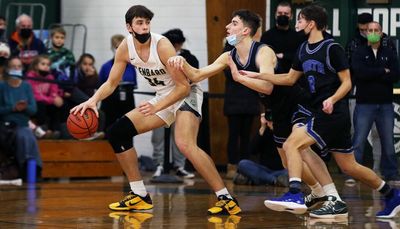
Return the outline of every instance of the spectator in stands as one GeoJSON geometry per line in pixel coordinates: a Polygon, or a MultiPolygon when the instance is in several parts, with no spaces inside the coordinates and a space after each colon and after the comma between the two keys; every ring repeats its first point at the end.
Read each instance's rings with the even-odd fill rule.
{"type": "Polygon", "coordinates": [[[66,35],[67,35],[65,30],[61,25],[57,25],[52,27],[50,32],[51,38],[51,48],[48,49],[47,52],[51,61],[51,71],[57,82],[60,90],[59,94],[64,100],[64,104],[61,109],[61,114],[60,116],[62,121],[61,126],[61,138],[68,138],[72,137],[67,133],[66,127],[66,123],[62,120],[66,120],[69,114],[69,110],[76,105],[85,101],[89,98],[86,94],[76,87],[74,79],[75,71],[75,58],[72,52],[68,49],[64,47],[66,35]]]}
{"type": "Polygon", "coordinates": [[[375,123],[381,142],[381,172],[387,181],[398,182],[400,181],[397,159],[395,152],[393,138],[394,120],[393,93],[393,84],[399,80],[400,69],[397,56],[390,47],[382,45],[382,28],[379,23],[374,21],[367,24],[367,35],[368,45],[360,46],[354,50],[351,60],[351,67],[354,74],[354,78],[356,86],[356,104],[354,114],[354,155],[357,161],[362,165],[365,142],[370,131],[373,123],[375,123]]]}
{"type": "Polygon", "coordinates": [[[292,8],[289,2],[283,1],[278,4],[275,13],[275,26],[269,30],[263,33],[261,37],[260,42],[268,45],[275,51],[278,62],[278,65],[276,69],[276,73],[287,73],[291,67],[294,56],[297,50],[301,43],[305,40],[300,33],[296,32],[290,25],[291,20],[293,19],[293,15],[292,8]]]}
{"type": "Polygon", "coordinates": [[[38,175],[39,177],[42,166],[42,163],[36,138],[28,125],[29,119],[37,110],[36,104],[30,84],[22,80],[23,76],[22,69],[22,64],[18,57],[12,57],[8,63],[8,73],[4,82],[0,82],[0,120],[11,122],[16,124],[16,148],[15,155],[20,171],[20,175],[24,178],[26,178],[26,173],[27,161],[32,158],[36,160],[38,175]]]}
{"type": "MultiPolygon", "coordinates": [[[[105,128],[106,128],[116,121],[119,118],[131,110],[135,108],[135,100],[133,91],[137,88],[136,70],[134,66],[130,64],[127,64],[123,76],[122,80],[117,88],[110,96],[103,100],[101,104],[101,108],[104,112],[106,117],[105,128]]],[[[114,62],[114,56],[113,58],[103,64],[100,70],[99,74],[100,84],[104,83],[108,78],[111,68],[114,62]]],[[[115,56],[115,51],[123,40],[125,35],[117,34],[111,37],[111,50],[115,56]]]]}
{"type": "Polygon", "coordinates": [[[51,48],[47,49],[47,53],[51,61],[51,69],[52,73],[59,82],[60,80],[60,87],[66,95],[67,98],[69,93],[70,95],[73,83],[71,76],[74,71],[75,63],[75,59],[73,53],[68,49],[64,47],[66,32],[62,26],[56,26],[51,29],[50,35],[51,33],[51,48]]]}
{"type": "Polygon", "coordinates": [[[250,143],[248,149],[248,155],[259,155],[259,163],[245,159],[240,161],[238,165],[238,171],[233,180],[235,184],[247,184],[260,185],[264,184],[284,186],[288,186],[288,174],[287,170],[283,168],[282,162],[273,140],[272,127],[272,119],[271,112],[261,113],[260,122],[261,125],[259,130],[250,143]]]}
{"type": "MultiPolygon", "coordinates": [[[[91,54],[85,53],[80,56],[80,57],[76,65],[76,69],[75,73],[74,80],[78,89],[83,92],[86,96],[91,97],[95,92],[100,85],[99,78],[97,72],[94,65],[95,63],[95,58],[91,54]]],[[[99,109],[99,124],[97,132],[91,137],[86,140],[91,140],[104,138],[104,133],[105,115],[103,111],[99,109]]]]}
{"type": "Polygon", "coordinates": [[[86,53],[81,55],[77,63],[77,69],[76,74],[74,80],[78,88],[88,96],[91,97],[94,93],[96,89],[100,86],[99,77],[96,70],[94,65],[95,63],[95,58],[90,54],[86,53]]]}
{"type": "Polygon", "coordinates": [[[46,48],[41,40],[35,36],[32,30],[33,28],[33,22],[31,17],[25,14],[21,14],[16,20],[16,31],[12,33],[9,40],[9,44],[11,51],[11,56],[18,56],[21,60],[24,66],[24,69],[28,69],[29,66],[32,62],[35,57],[46,52],[46,48]]]}
{"type": "Polygon", "coordinates": [[[37,104],[38,110],[36,114],[33,118],[35,124],[40,126],[45,129],[51,130],[54,134],[53,137],[58,138],[60,134],[61,114],[61,108],[64,102],[63,98],[59,94],[59,89],[54,77],[50,71],[50,67],[51,63],[49,57],[46,55],[40,55],[35,57],[26,75],[27,78],[32,87],[35,99],[37,104]]]}
{"type": "MultiPolygon", "coordinates": [[[[162,34],[164,36],[171,42],[175,49],[177,54],[185,58],[189,64],[190,64],[194,67],[198,68],[199,64],[198,60],[189,50],[181,48],[186,40],[181,29],[172,29],[162,34]]],[[[158,167],[153,175],[154,178],[160,176],[164,169],[163,165],[164,163],[164,134],[165,132],[164,127],[153,129],[151,140],[153,147],[153,160],[158,167]]],[[[174,134],[175,130],[175,122],[170,127],[171,132],[170,136],[170,143],[171,147],[170,153],[172,154],[173,162],[173,166],[176,170],[176,175],[185,178],[194,178],[195,175],[185,169],[185,163],[186,159],[182,153],[179,150],[175,142],[174,134]]]]}

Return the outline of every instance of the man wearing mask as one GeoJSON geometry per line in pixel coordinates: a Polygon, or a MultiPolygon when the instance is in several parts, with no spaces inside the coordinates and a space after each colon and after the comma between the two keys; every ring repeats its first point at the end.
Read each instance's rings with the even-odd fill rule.
{"type": "Polygon", "coordinates": [[[24,69],[28,69],[28,67],[32,61],[34,57],[40,54],[43,54],[47,51],[42,41],[36,37],[32,31],[33,27],[33,22],[31,17],[25,14],[21,14],[16,20],[16,31],[12,33],[9,40],[9,44],[11,51],[12,56],[18,56],[21,60],[24,66],[24,69]]]}
{"type": "Polygon", "coordinates": [[[287,2],[280,2],[277,7],[275,15],[276,26],[267,31],[263,33],[261,37],[260,42],[268,45],[273,49],[276,55],[278,62],[277,73],[287,73],[291,66],[294,55],[298,47],[304,40],[304,36],[301,36],[301,34],[296,32],[289,24],[293,17],[291,5],[287,2]]]}
{"type": "MultiPolygon", "coordinates": [[[[350,65],[352,65],[352,56],[355,51],[360,47],[368,45],[367,34],[368,24],[373,21],[373,16],[369,13],[360,13],[357,18],[357,26],[354,37],[347,43],[345,51],[350,65]]],[[[381,149],[381,144],[379,136],[375,124],[371,128],[370,136],[369,134],[368,139],[372,147],[374,163],[373,167],[374,171],[379,171],[380,167],[381,149]]],[[[389,47],[393,52],[397,53],[396,47],[393,41],[384,33],[382,33],[380,45],[387,47],[389,47]]],[[[354,117],[355,101],[354,99],[349,100],[350,113],[351,117],[354,117]]],[[[351,73],[352,81],[353,88],[351,92],[351,96],[355,96],[356,88],[355,90],[356,85],[354,81],[354,77],[353,68],[350,69],[351,73]]],[[[355,182],[355,180],[349,177],[346,178],[346,183],[351,184],[355,182]]],[[[354,134],[354,128],[355,124],[352,122],[352,128],[351,132],[354,134]]],[[[351,121],[354,122],[353,118],[351,121]]]]}
{"type": "Polygon", "coordinates": [[[373,16],[369,13],[362,13],[358,15],[357,20],[357,26],[354,37],[347,43],[346,48],[346,54],[350,62],[351,62],[351,57],[354,51],[360,46],[367,45],[368,41],[367,40],[367,28],[369,23],[373,21],[373,16]]]}
{"type": "Polygon", "coordinates": [[[393,138],[394,119],[393,96],[393,83],[398,81],[400,72],[397,56],[390,47],[382,45],[382,29],[379,23],[374,21],[367,24],[366,31],[367,45],[361,46],[356,49],[352,56],[351,68],[354,76],[355,85],[357,89],[355,94],[356,98],[356,104],[354,114],[354,147],[356,160],[360,163],[362,163],[365,142],[373,123],[375,123],[382,146],[381,164],[381,173],[387,181],[391,181],[395,182],[400,180],[398,170],[397,158],[395,154],[393,138]]]}

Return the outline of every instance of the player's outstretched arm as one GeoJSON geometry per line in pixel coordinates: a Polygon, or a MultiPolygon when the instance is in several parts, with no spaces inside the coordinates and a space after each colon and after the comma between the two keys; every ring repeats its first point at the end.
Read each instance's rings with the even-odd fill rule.
{"type": "Polygon", "coordinates": [[[71,109],[70,113],[74,113],[75,114],[79,113],[83,115],[86,109],[89,108],[93,109],[98,117],[97,104],[100,101],[108,97],[115,89],[119,84],[121,80],[127,64],[127,61],[129,58],[127,43],[126,39],[121,42],[121,43],[118,47],[115,57],[114,63],[112,67],[108,78],[106,82],[102,84],[100,88],[96,91],[94,95],[86,101],[78,105],[71,109]]]}
{"type": "MultiPolygon", "coordinates": [[[[258,92],[266,94],[271,94],[273,88],[273,84],[267,81],[260,79],[248,77],[241,75],[237,68],[237,67],[233,60],[231,56],[229,56],[228,64],[231,70],[232,76],[234,80],[242,84],[247,87],[252,89],[258,92]]],[[[256,59],[256,63],[260,70],[260,73],[265,73],[274,74],[274,68],[276,64],[276,58],[274,52],[269,47],[265,46],[265,47],[261,48],[258,53],[256,59]]]]}
{"type": "Polygon", "coordinates": [[[290,69],[289,73],[283,74],[282,74],[260,73],[247,71],[239,71],[239,73],[243,75],[251,78],[255,78],[269,81],[270,82],[275,85],[283,85],[290,86],[294,84],[301,76],[302,74],[303,73],[292,69],[290,69]]]}
{"type": "Polygon", "coordinates": [[[181,69],[185,74],[190,81],[195,83],[211,77],[215,75],[220,72],[227,67],[227,60],[229,53],[227,52],[222,54],[212,63],[212,64],[202,68],[198,69],[193,67],[189,64],[187,62],[183,57],[179,56],[175,56],[169,59],[168,61],[168,65],[173,67],[176,69],[181,69]]]}

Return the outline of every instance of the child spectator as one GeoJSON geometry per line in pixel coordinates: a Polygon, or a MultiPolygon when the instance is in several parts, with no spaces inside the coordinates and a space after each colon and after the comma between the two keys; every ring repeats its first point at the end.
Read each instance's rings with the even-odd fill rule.
{"type": "Polygon", "coordinates": [[[38,111],[33,118],[35,124],[46,127],[50,130],[54,132],[53,138],[59,137],[61,108],[64,102],[62,98],[58,95],[59,89],[57,84],[54,80],[54,76],[50,72],[50,65],[51,63],[49,57],[45,55],[39,55],[33,60],[29,70],[26,75],[27,78],[32,87],[35,99],[37,103],[38,111]]]}
{"type": "Polygon", "coordinates": [[[51,69],[52,73],[58,81],[61,81],[60,87],[67,93],[71,93],[71,89],[73,84],[73,81],[70,74],[74,72],[75,60],[73,53],[71,51],[64,47],[66,32],[63,27],[57,26],[51,29],[51,43],[52,47],[48,49],[47,53],[51,61],[51,69]]]}
{"type": "Polygon", "coordinates": [[[77,69],[75,77],[76,84],[78,88],[88,96],[91,97],[94,93],[95,91],[100,85],[99,77],[96,70],[94,65],[95,61],[94,57],[90,54],[86,53],[82,54],[77,63],[77,69]]]}

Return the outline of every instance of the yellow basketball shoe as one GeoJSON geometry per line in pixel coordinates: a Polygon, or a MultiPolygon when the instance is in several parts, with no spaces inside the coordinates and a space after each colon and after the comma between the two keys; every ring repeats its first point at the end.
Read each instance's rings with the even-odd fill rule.
{"type": "Polygon", "coordinates": [[[116,211],[148,211],[154,208],[153,207],[152,201],[148,193],[145,197],[142,197],[130,191],[127,196],[125,196],[122,200],[118,202],[112,203],[109,206],[110,209],[116,211]]]}
{"type": "Polygon", "coordinates": [[[214,207],[208,209],[208,214],[212,215],[219,214],[228,214],[233,215],[237,214],[242,211],[241,210],[236,199],[235,198],[231,199],[228,198],[224,195],[220,195],[219,197],[218,195],[218,200],[214,207]]]}

